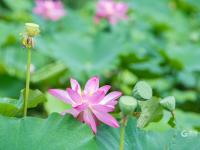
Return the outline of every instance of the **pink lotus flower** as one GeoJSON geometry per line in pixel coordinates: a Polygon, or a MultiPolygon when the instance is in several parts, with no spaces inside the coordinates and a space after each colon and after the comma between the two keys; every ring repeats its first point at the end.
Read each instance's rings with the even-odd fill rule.
{"type": "Polygon", "coordinates": [[[64,7],[61,1],[59,0],[36,0],[36,6],[33,10],[35,13],[45,18],[45,19],[49,19],[55,21],[59,20],[61,18],[66,15],[66,10],[65,12],[64,7]]]}
{"type": "Polygon", "coordinates": [[[115,107],[117,103],[117,99],[121,96],[121,92],[116,91],[112,92],[107,95],[106,94],[112,86],[106,85],[104,86],[99,88],[99,78],[97,77],[93,77],[89,80],[88,80],[83,91],[81,91],[81,88],[78,82],[74,79],[70,80],[71,84],[71,88],[67,88],[66,90],[52,89],[49,90],[49,93],[61,100],[65,103],[71,104],[72,105],[72,109],[64,111],[60,114],[64,115],[67,113],[71,114],[76,118],[82,122],[84,122],[89,125],[92,129],[95,134],[97,131],[96,126],[99,125],[99,121],[100,121],[108,125],[116,128],[120,126],[119,125],[118,122],[108,113],[114,111],[115,107]]]}
{"type": "Polygon", "coordinates": [[[115,25],[118,21],[122,20],[126,20],[127,18],[127,14],[126,16],[128,9],[128,8],[127,4],[126,4],[122,2],[115,2],[112,0],[99,0],[99,2],[97,4],[95,20],[96,23],[99,23],[101,19],[106,19],[108,20],[110,24],[115,25]]]}

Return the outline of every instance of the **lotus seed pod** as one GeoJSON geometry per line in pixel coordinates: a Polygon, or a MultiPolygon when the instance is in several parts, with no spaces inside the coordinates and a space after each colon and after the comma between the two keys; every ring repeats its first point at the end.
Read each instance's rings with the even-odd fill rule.
{"type": "Polygon", "coordinates": [[[152,89],[149,84],[144,81],[138,81],[133,90],[133,97],[137,99],[138,100],[139,100],[143,101],[148,100],[152,98],[152,89]]]}
{"type": "Polygon", "coordinates": [[[171,111],[175,110],[175,102],[176,104],[174,96],[169,96],[167,97],[166,97],[160,101],[161,106],[162,106],[169,111],[171,111]]]}
{"type": "Polygon", "coordinates": [[[32,23],[26,23],[25,26],[25,28],[27,36],[32,37],[39,35],[40,32],[39,25],[32,23]]]}
{"type": "Polygon", "coordinates": [[[129,115],[133,113],[137,106],[137,100],[134,98],[130,96],[122,96],[119,101],[119,106],[124,116],[125,115],[129,115]]]}

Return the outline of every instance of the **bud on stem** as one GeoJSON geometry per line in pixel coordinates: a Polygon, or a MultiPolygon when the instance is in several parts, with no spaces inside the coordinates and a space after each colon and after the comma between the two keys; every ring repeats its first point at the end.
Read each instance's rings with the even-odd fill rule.
{"type": "Polygon", "coordinates": [[[175,109],[175,100],[174,96],[170,96],[166,97],[160,101],[161,106],[167,110],[171,112],[173,112],[175,109]]]}
{"type": "Polygon", "coordinates": [[[22,42],[23,45],[27,48],[33,48],[34,46],[34,37],[38,35],[39,35],[40,32],[39,25],[32,23],[26,23],[25,26],[25,31],[24,36],[22,42]]]}
{"type": "Polygon", "coordinates": [[[39,26],[39,25],[32,23],[26,23],[25,26],[25,31],[24,36],[22,42],[23,45],[28,49],[27,62],[26,79],[26,83],[25,94],[24,103],[23,112],[24,118],[27,114],[27,111],[29,95],[30,83],[30,75],[31,59],[31,48],[35,47],[34,46],[34,37],[36,36],[40,33],[39,26]]]}
{"type": "Polygon", "coordinates": [[[134,98],[130,96],[122,96],[119,101],[119,106],[122,112],[122,117],[120,131],[120,150],[124,150],[124,139],[125,141],[124,137],[126,125],[128,120],[128,116],[132,114],[136,108],[137,106],[137,100],[134,98]]]}
{"type": "Polygon", "coordinates": [[[152,89],[149,84],[144,81],[138,81],[133,90],[133,97],[137,99],[138,100],[139,100],[143,101],[148,100],[152,98],[152,89]]]}
{"type": "Polygon", "coordinates": [[[122,96],[119,101],[119,106],[124,116],[129,115],[133,113],[137,106],[137,100],[134,98],[130,96],[122,96]]]}

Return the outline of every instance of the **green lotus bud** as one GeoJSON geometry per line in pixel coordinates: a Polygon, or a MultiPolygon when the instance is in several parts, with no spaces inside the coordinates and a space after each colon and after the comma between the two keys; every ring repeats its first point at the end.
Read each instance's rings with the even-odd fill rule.
{"type": "Polygon", "coordinates": [[[138,100],[145,101],[143,100],[148,100],[152,98],[152,89],[149,84],[144,81],[138,81],[133,90],[133,97],[134,97],[138,100]]]}
{"type": "Polygon", "coordinates": [[[174,96],[170,96],[166,97],[160,101],[161,106],[162,106],[169,111],[171,111],[175,110],[175,100],[174,96]]]}
{"type": "Polygon", "coordinates": [[[134,98],[130,96],[122,96],[119,101],[119,106],[123,114],[124,115],[128,115],[133,113],[137,106],[137,100],[134,98]]]}
{"type": "Polygon", "coordinates": [[[39,25],[38,25],[34,23],[26,23],[25,26],[25,28],[27,36],[32,37],[37,36],[40,32],[39,25]]]}

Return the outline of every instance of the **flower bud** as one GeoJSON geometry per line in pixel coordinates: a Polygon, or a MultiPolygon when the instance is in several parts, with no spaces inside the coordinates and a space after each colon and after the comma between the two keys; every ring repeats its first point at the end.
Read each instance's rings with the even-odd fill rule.
{"type": "Polygon", "coordinates": [[[137,106],[137,100],[134,98],[130,96],[122,96],[119,101],[119,106],[124,116],[125,115],[129,115],[133,113],[137,106]]]}
{"type": "Polygon", "coordinates": [[[166,97],[160,101],[161,106],[168,110],[168,111],[172,111],[175,110],[175,100],[174,96],[170,96],[166,97]]]}
{"type": "Polygon", "coordinates": [[[133,90],[133,97],[137,99],[138,100],[145,101],[143,100],[148,100],[152,98],[152,89],[149,84],[144,81],[138,81],[133,90]]]}
{"type": "Polygon", "coordinates": [[[40,32],[39,25],[32,23],[26,23],[25,26],[25,28],[27,36],[32,37],[37,36],[40,32]]]}

